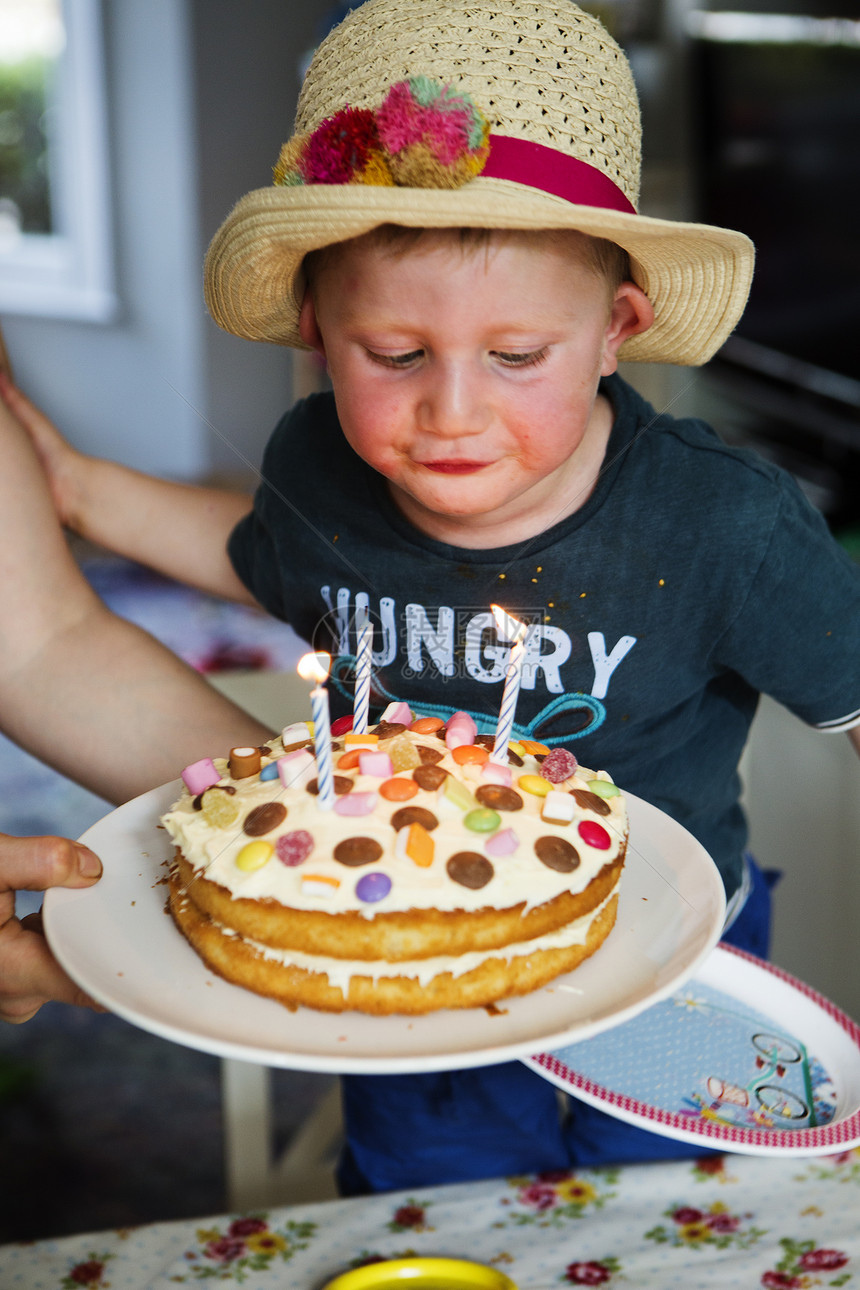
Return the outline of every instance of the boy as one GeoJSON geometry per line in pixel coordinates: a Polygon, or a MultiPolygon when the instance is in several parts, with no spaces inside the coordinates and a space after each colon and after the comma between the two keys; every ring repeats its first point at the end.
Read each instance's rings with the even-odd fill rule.
{"type": "MultiPolygon", "coordinates": [[[[646,219],[635,213],[639,150],[635,95],[623,56],[596,21],[569,3],[367,0],[321,46],[304,82],[295,135],[279,158],[274,187],[244,197],[216,235],[206,263],[207,300],[217,322],[240,335],[312,347],[326,358],[334,392],[309,399],[281,422],[269,445],[253,513],[244,500],[171,487],[79,459],[36,425],[62,515],[90,537],[222,594],[253,597],[335,658],[331,690],[347,710],[356,621],[368,611],[376,624],[374,693],[380,703],[402,698],[424,712],[469,709],[485,731],[494,729],[507,653],[488,615],[491,600],[532,624],[517,719],[520,732],[573,749],[585,764],[605,766],[620,784],[676,817],[703,842],[720,868],[741,943],[762,950],[742,921],[766,922],[766,894],[746,858],[737,765],[760,691],[767,689],[813,725],[847,730],[860,722],[860,577],[788,478],[749,454],[730,451],[701,423],[658,416],[615,373],[618,358],[701,363],[721,344],[743,310],[752,251],[742,234],[646,219]],[[129,536],[130,516],[145,496],[148,519],[129,536]]],[[[348,1146],[340,1176],[345,1191],[391,1189],[669,1151],[581,1107],[561,1122],[553,1089],[516,1062],[476,1071],[344,1081],[348,1146]]]]}

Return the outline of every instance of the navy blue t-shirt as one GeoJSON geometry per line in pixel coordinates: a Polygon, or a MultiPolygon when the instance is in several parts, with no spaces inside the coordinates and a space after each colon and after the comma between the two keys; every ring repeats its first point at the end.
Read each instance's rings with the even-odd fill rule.
{"type": "Polygon", "coordinates": [[[514,733],[569,747],[585,766],[606,769],[621,787],[653,803],[687,827],[714,857],[730,896],[739,883],[746,829],[739,803],[738,763],[760,692],[767,692],[811,725],[846,729],[860,713],[860,570],[834,541],[824,522],[787,474],[750,452],[727,447],[702,421],[658,415],[627,383],[613,376],[601,384],[616,413],[601,478],[583,508],[529,541],[490,550],[459,549],[422,535],[394,506],[383,479],[355,454],[342,435],[332,394],[313,395],[283,417],[267,447],[254,510],[233,532],[228,549],[238,574],[268,612],[292,624],[302,638],[333,654],[332,714],[351,711],[356,622],[366,610],[374,623],[374,699],[378,711],[393,699],[403,699],[423,714],[469,710],[485,733],[495,731],[510,645],[499,637],[489,608],[492,602],[532,624],[514,733]]]}

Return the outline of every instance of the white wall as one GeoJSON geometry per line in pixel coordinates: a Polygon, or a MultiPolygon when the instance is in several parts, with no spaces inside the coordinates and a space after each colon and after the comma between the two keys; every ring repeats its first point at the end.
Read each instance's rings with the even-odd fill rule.
{"type": "Polygon", "coordinates": [[[761,703],[741,767],[745,786],[745,805],[750,822],[750,847],[762,867],[782,870],[784,876],[774,893],[773,961],[818,990],[854,1018],[860,1018],[860,761],[846,735],[812,730],[767,697],[761,703]]]}
{"type": "MultiPolygon", "coordinates": [[[[319,22],[333,7],[329,0],[191,0],[198,157],[197,194],[201,245],[204,249],[232,205],[250,189],[269,186],[280,147],[292,133],[301,55],[316,42],[319,22]]],[[[211,467],[230,471],[242,466],[235,449],[256,462],[277,420],[292,400],[292,352],[275,346],[242,340],[224,333],[201,312],[206,411],[212,426],[209,445],[211,467]]]]}

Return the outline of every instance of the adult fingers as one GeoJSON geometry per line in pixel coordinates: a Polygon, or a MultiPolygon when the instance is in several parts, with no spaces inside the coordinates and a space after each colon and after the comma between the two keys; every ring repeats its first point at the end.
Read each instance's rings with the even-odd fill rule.
{"type": "Polygon", "coordinates": [[[20,838],[0,833],[0,1020],[16,1023],[26,1021],[49,999],[93,1007],[97,1006],[68,977],[53,957],[41,931],[41,921],[38,916],[19,921],[14,914],[16,890],[44,890],[52,886],[83,887],[89,885],[101,875],[101,862],[89,848],[70,840],[57,837],[20,838]]]}
{"type": "Polygon", "coordinates": [[[8,920],[0,930],[0,1020],[16,1025],[29,1020],[45,1002],[51,1000],[103,1010],[69,978],[54,958],[44,937],[33,925],[34,920],[29,918],[21,922],[15,918],[8,920]]]}

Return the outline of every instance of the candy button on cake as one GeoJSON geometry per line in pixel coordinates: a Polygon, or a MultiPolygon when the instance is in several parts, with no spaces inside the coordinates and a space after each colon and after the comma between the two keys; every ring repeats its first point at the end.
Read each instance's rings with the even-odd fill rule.
{"type": "Polygon", "coordinates": [[[233,748],[228,759],[206,759],[185,769],[183,794],[161,821],[176,844],[169,885],[172,919],[207,965],[223,978],[289,1006],[377,1014],[422,1014],[440,1009],[485,1006],[540,988],[594,954],[613,927],[627,843],[627,814],[623,796],[607,774],[584,769],[570,752],[527,741],[510,742],[506,765],[492,759],[493,739],[469,730],[463,713],[449,719],[415,716],[401,703],[365,734],[347,733],[333,740],[334,796],[331,809],[321,809],[311,725],[298,721],[263,748],[233,748]]]}

